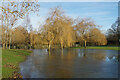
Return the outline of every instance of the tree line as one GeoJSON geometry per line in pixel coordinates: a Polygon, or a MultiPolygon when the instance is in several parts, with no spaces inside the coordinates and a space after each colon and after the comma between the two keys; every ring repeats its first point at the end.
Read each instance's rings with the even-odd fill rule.
{"type": "Polygon", "coordinates": [[[108,29],[106,37],[107,37],[107,41],[108,41],[107,45],[109,45],[120,46],[120,17],[118,17],[118,18],[112,25],[110,29],[108,29]]]}
{"type": "Polygon", "coordinates": [[[40,29],[36,30],[33,29],[32,25],[30,25],[30,19],[27,17],[23,24],[15,28],[11,28],[16,24],[17,19],[25,18],[29,14],[34,13],[38,15],[39,15],[39,13],[40,5],[36,3],[21,2],[20,4],[11,2],[13,3],[8,3],[7,6],[3,6],[2,9],[2,17],[1,15],[2,24],[1,26],[2,30],[1,34],[2,38],[1,44],[3,48],[10,48],[8,49],[15,48],[28,48],[47,47],[48,49],[52,48],[56,48],[58,47],[62,49],[65,47],[72,47],[78,44],[85,47],[88,45],[90,46],[97,45],[106,45],[108,40],[107,41],[108,37],[107,37],[101,32],[100,27],[99,25],[95,24],[93,20],[90,18],[82,18],[78,17],[77,19],[74,19],[66,15],[64,11],[59,7],[51,8],[48,15],[47,19],[45,21],[45,25],[44,23],[41,27],[40,25],[40,29]],[[18,6],[19,4],[19,8],[18,6]]]}

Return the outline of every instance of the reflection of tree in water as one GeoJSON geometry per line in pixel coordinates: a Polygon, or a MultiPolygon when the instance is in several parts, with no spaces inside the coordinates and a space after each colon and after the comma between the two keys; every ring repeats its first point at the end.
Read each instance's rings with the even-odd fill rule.
{"type": "Polygon", "coordinates": [[[92,58],[98,60],[104,60],[108,57],[108,59],[113,57],[108,56],[107,55],[105,52],[106,51],[97,51],[85,49],[80,49],[79,53],[77,54],[80,56],[84,58],[92,58]]]}
{"type": "Polygon", "coordinates": [[[46,50],[48,51],[48,56],[50,56],[50,50],[46,50]]]}
{"type": "Polygon", "coordinates": [[[87,55],[97,60],[99,60],[104,61],[102,60],[107,61],[112,60],[116,61],[117,59],[117,55],[111,54],[109,51],[108,55],[105,50],[100,50],[102,51],[98,50],[100,51],[96,51],[92,53],[88,54],[87,55]]]}
{"type": "Polygon", "coordinates": [[[103,51],[96,51],[94,52],[93,50],[83,49],[83,53],[82,51],[83,55],[83,57],[86,58],[93,58],[99,60],[105,60],[106,58],[106,53],[103,51]]]}
{"type": "Polygon", "coordinates": [[[82,50],[85,52],[83,52],[84,54],[85,59],[87,57],[86,53],[86,49],[82,50]]]}
{"type": "Polygon", "coordinates": [[[44,60],[44,64],[45,62],[43,70],[44,72],[47,76],[47,77],[51,77],[64,78],[68,78],[72,77],[72,73],[70,69],[68,68],[71,68],[73,64],[72,60],[75,56],[75,54],[72,54],[70,50],[64,51],[68,53],[63,54],[65,53],[64,52],[63,50],[59,49],[55,50],[56,49],[51,49],[50,52],[49,58],[46,58],[46,60],[44,60]]]}
{"type": "Polygon", "coordinates": [[[86,51],[88,50],[84,49],[79,49],[81,50],[77,50],[79,51],[77,52],[79,57],[87,58],[87,52],[86,51]]]}
{"type": "Polygon", "coordinates": [[[46,76],[44,77],[53,78],[62,78],[60,77],[65,78],[69,78],[67,77],[71,78],[73,74],[72,70],[70,69],[73,69],[74,64],[75,66],[75,60],[77,59],[81,59],[77,57],[79,53],[82,59],[83,58],[87,58],[85,59],[89,58],[99,60],[105,60],[107,56],[110,59],[112,59],[114,55],[107,55],[106,52],[99,50],[101,51],[97,50],[99,51],[95,51],[84,49],[79,50],[77,49],[78,50],[74,49],[64,49],[63,51],[60,49],[52,49],[48,52],[47,50],[46,52],[46,56],[45,53],[43,52],[41,50],[39,55],[38,52],[36,53],[38,54],[33,54],[32,57],[33,61],[33,65],[35,65],[35,68],[40,72],[46,76]],[[43,55],[40,55],[42,53],[44,53],[43,55]]]}
{"type": "Polygon", "coordinates": [[[99,60],[105,60],[106,58],[106,53],[103,52],[105,51],[99,51],[97,52],[92,54],[92,58],[99,60]]]}
{"type": "Polygon", "coordinates": [[[93,57],[94,58],[98,60],[105,60],[106,58],[106,54],[102,53],[96,53],[98,54],[94,54],[93,57]]]}

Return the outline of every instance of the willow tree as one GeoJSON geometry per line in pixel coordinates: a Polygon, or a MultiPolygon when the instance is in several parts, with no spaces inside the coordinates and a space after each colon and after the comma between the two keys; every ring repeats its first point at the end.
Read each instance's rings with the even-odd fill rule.
{"type": "Polygon", "coordinates": [[[48,44],[48,50],[50,50],[51,44],[54,38],[55,38],[54,29],[52,28],[52,24],[50,23],[49,18],[46,20],[46,25],[45,23],[44,28],[42,34],[44,38],[45,42],[46,40],[48,44]]]}
{"type": "Polygon", "coordinates": [[[72,42],[72,33],[73,35],[72,30],[73,32],[72,24],[72,22],[73,24],[72,19],[65,15],[63,10],[59,7],[56,7],[51,9],[49,14],[50,14],[46,21],[46,24],[44,26],[44,30],[46,33],[46,35],[45,35],[49,45],[49,47],[50,49],[50,45],[53,43],[56,44],[60,44],[62,49],[64,45],[65,46],[70,46],[70,45],[72,42]]]}
{"type": "Polygon", "coordinates": [[[63,17],[63,21],[62,19],[61,22],[60,28],[62,29],[59,29],[59,39],[61,46],[62,49],[64,47],[62,46],[69,47],[70,47],[74,41],[73,42],[74,38],[73,40],[74,36],[74,31],[72,26],[73,22],[71,18],[67,17],[63,17]]]}

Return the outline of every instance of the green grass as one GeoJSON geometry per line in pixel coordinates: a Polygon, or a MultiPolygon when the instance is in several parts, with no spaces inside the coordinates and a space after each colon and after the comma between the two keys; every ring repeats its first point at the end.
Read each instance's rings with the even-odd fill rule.
{"type": "MultiPolygon", "coordinates": [[[[88,46],[90,47],[86,47],[86,49],[98,49],[111,50],[120,50],[120,47],[110,47],[104,46],[106,47],[103,46],[99,47],[95,46],[95,47],[90,46],[92,47],[88,46]]],[[[71,47],[74,48],[85,49],[84,47],[71,47]]]]}
{"type": "Polygon", "coordinates": [[[22,50],[12,49],[8,50],[10,49],[2,49],[2,76],[3,78],[7,78],[11,77],[14,71],[17,71],[18,73],[19,69],[19,63],[25,60],[26,58],[26,56],[30,55],[31,51],[27,50],[22,50]]]}

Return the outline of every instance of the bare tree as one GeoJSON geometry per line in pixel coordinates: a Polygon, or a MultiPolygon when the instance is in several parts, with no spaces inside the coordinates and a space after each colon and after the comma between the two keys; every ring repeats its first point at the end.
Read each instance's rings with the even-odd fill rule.
{"type": "Polygon", "coordinates": [[[75,29],[77,33],[80,40],[85,42],[84,43],[84,45],[86,49],[86,44],[89,39],[90,35],[89,37],[89,31],[91,28],[95,28],[96,26],[93,21],[89,18],[83,19],[77,18],[76,21],[75,29]]]}
{"type": "MultiPolygon", "coordinates": [[[[7,17],[6,15],[6,17],[7,19],[6,20],[8,19],[7,16],[8,16],[11,16],[13,18],[8,18],[10,19],[9,20],[6,25],[7,27],[10,26],[9,27],[11,30],[17,20],[21,18],[26,18],[24,17],[30,13],[30,12],[34,12],[34,13],[39,11],[40,5],[36,2],[3,2],[1,7],[0,5],[1,10],[2,8],[2,14],[4,18],[4,12],[6,13],[7,17]],[[8,22],[12,23],[9,25],[8,24],[8,22]]],[[[9,47],[10,49],[10,45],[12,40],[11,39],[11,34],[12,36],[11,32],[12,33],[10,29],[9,36],[10,34],[9,39],[9,47]]],[[[3,19],[2,18],[2,23],[3,21],[4,20],[6,19],[4,19],[3,19]]],[[[7,46],[7,41],[6,44],[7,46]]]]}
{"type": "Polygon", "coordinates": [[[89,18],[82,19],[78,18],[76,20],[76,26],[75,24],[74,28],[76,31],[78,41],[82,42],[80,43],[84,42],[84,45],[86,49],[87,43],[88,42],[92,41],[92,43],[95,43],[101,45],[105,45],[106,43],[107,42],[105,37],[104,34],[103,35],[99,29],[98,30],[99,26],[100,25],[97,25],[89,18]]]}

